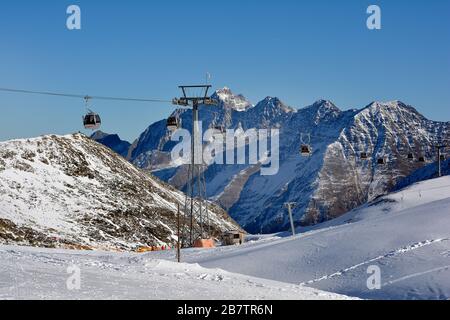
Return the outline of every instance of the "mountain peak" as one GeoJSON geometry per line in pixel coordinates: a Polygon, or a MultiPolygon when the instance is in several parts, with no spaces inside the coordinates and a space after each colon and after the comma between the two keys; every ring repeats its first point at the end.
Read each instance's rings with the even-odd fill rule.
{"type": "Polygon", "coordinates": [[[277,97],[268,96],[262,101],[265,101],[269,103],[272,103],[277,104],[282,103],[280,99],[277,97]]]}
{"type": "Polygon", "coordinates": [[[96,131],[90,136],[91,139],[96,140],[100,140],[105,138],[111,134],[109,134],[104,132],[100,130],[96,131]]]}
{"type": "Polygon", "coordinates": [[[321,119],[329,118],[331,116],[332,118],[336,118],[342,111],[337,107],[332,102],[328,100],[320,99],[315,102],[311,105],[301,110],[304,110],[312,114],[315,119],[316,120],[314,120],[316,124],[321,121],[321,119]]]}
{"type": "Polygon", "coordinates": [[[314,107],[318,109],[319,110],[329,110],[339,112],[341,111],[336,105],[329,100],[321,99],[313,103],[312,107],[314,107]]]}
{"type": "Polygon", "coordinates": [[[394,100],[390,101],[384,102],[375,101],[371,103],[361,111],[368,110],[375,113],[383,112],[391,112],[395,111],[400,112],[407,112],[412,113],[418,116],[423,117],[423,115],[418,112],[415,108],[399,100],[394,100]]]}
{"type": "Polygon", "coordinates": [[[266,98],[259,103],[258,103],[257,107],[262,107],[266,109],[268,108],[273,109],[277,109],[282,111],[286,113],[295,112],[295,109],[292,108],[283,103],[278,97],[274,97],[268,96],[266,98]]]}
{"type": "Polygon", "coordinates": [[[121,139],[118,134],[111,134],[105,133],[102,131],[97,131],[93,134],[92,134],[90,138],[108,147],[117,153],[126,158],[131,145],[128,141],[121,140],[121,139]]]}
{"type": "Polygon", "coordinates": [[[218,94],[226,94],[231,95],[233,94],[230,88],[226,86],[220,89],[217,89],[215,92],[218,94]]]}
{"type": "Polygon", "coordinates": [[[384,102],[378,101],[374,101],[370,103],[367,107],[372,108],[389,108],[389,107],[393,108],[400,107],[404,108],[409,107],[408,105],[403,102],[399,100],[393,100],[384,102]]]}
{"type": "Polygon", "coordinates": [[[217,99],[222,107],[228,109],[232,109],[238,111],[245,111],[253,106],[242,94],[235,95],[229,87],[223,87],[223,88],[216,90],[212,97],[213,99],[217,99]]]}

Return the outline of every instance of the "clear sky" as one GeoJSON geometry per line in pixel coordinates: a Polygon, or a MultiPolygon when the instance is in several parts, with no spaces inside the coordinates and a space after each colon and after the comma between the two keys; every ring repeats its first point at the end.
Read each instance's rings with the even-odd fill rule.
{"type": "MultiPolygon", "coordinates": [[[[446,0],[341,0],[290,1],[286,0],[235,0],[219,1],[205,0],[115,1],[85,0],[81,1],[49,0],[1,0],[0,7],[0,87],[55,91],[96,95],[170,99],[178,95],[177,85],[203,82],[207,71],[211,73],[214,88],[228,86],[237,93],[242,93],[255,103],[267,96],[276,96],[293,107],[303,107],[321,98],[331,100],[342,109],[361,108],[375,100],[400,100],[413,105],[429,119],[444,121],[450,120],[450,1],[446,0]],[[72,4],[80,5],[82,12],[82,30],[70,32],[66,27],[66,8],[72,4]],[[382,10],[382,30],[372,32],[366,28],[367,6],[378,4],[382,10]]],[[[81,117],[84,111],[83,100],[0,93],[0,140],[51,133],[62,134],[82,130],[81,117]]],[[[120,134],[126,140],[133,140],[152,122],[167,117],[174,107],[166,104],[139,104],[119,102],[96,101],[93,108],[104,117],[103,131],[120,134]]]]}

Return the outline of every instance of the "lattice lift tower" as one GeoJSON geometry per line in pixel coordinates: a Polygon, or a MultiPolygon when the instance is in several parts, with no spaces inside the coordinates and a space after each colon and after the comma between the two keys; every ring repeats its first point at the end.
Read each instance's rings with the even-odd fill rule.
{"type": "Polygon", "coordinates": [[[219,103],[208,96],[208,92],[212,85],[189,85],[187,86],[179,86],[183,93],[183,97],[173,99],[173,104],[180,106],[192,108],[191,156],[191,159],[188,170],[188,178],[184,210],[183,246],[192,247],[197,239],[207,239],[211,237],[211,233],[208,208],[205,177],[204,178],[205,165],[203,161],[203,146],[201,132],[199,132],[199,105],[216,105],[219,103]]]}

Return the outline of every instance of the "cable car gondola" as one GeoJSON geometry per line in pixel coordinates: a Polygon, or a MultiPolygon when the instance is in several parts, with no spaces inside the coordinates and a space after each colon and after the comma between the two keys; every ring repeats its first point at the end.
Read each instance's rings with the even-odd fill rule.
{"type": "Polygon", "coordinates": [[[101,124],[101,120],[100,115],[96,113],[89,109],[89,101],[93,98],[89,96],[85,96],[84,99],[85,100],[86,114],[83,118],[83,124],[85,129],[90,130],[97,130],[100,128],[101,124]]]}
{"type": "Polygon", "coordinates": [[[99,115],[97,113],[90,111],[83,117],[83,122],[85,129],[92,130],[97,130],[100,128],[101,124],[101,119],[99,115]]]}
{"type": "Polygon", "coordinates": [[[312,155],[311,138],[310,134],[305,135],[308,137],[307,141],[306,143],[304,139],[304,135],[302,132],[301,137],[301,143],[300,154],[304,157],[309,157],[312,155]]]}
{"type": "Polygon", "coordinates": [[[181,127],[181,120],[177,117],[169,117],[167,121],[167,129],[172,132],[173,132],[177,130],[181,127]]]}
{"type": "Polygon", "coordinates": [[[278,214],[275,220],[277,224],[281,224],[285,221],[284,220],[283,214],[279,214],[279,216],[278,214]]]}
{"type": "Polygon", "coordinates": [[[301,155],[305,157],[310,157],[312,153],[311,147],[308,145],[302,145],[301,148],[301,155]]]}

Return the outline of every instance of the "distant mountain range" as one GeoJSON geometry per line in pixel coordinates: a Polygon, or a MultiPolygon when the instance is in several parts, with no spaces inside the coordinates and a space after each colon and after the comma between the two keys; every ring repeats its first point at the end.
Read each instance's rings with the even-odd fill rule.
{"type": "MultiPolygon", "coordinates": [[[[174,245],[177,240],[177,205],[184,206],[185,195],[167,184],[143,172],[109,149],[81,134],[65,136],[45,136],[31,139],[0,142],[0,244],[29,245],[43,247],[81,248],[102,250],[135,250],[141,247],[153,246],[174,245]]],[[[230,218],[224,210],[210,203],[209,224],[214,236],[219,236],[223,231],[240,229],[238,225],[230,218]]],[[[112,142],[122,150],[123,144],[97,133],[97,138],[104,142],[112,142]]]]}
{"type": "Polygon", "coordinates": [[[125,158],[128,156],[128,152],[131,146],[132,145],[128,142],[120,139],[120,137],[116,134],[107,134],[101,131],[97,131],[90,137],[94,140],[95,140],[100,143],[107,146],[123,157],[125,158]]]}
{"type": "MultiPolygon", "coordinates": [[[[400,181],[414,172],[434,162],[437,156],[434,146],[435,142],[449,137],[450,122],[439,122],[428,120],[411,106],[399,101],[383,103],[374,102],[359,110],[342,111],[330,101],[320,100],[305,108],[297,110],[286,105],[278,98],[268,97],[253,106],[243,95],[234,95],[228,87],[217,91],[212,96],[220,102],[218,106],[202,106],[200,116],[204,128],[219,126],[231,129],[280,128],[280,172],[273,176],[261,176],[259,165],[210,165],[205,172],[208,196],[222,206],[242,226],[250,232],[274,232],[287,229],[290,225],[283,204],[287,202],[296,202],[294,217],[297,225],[311,225],[335,218],[393,189],[400,181]],[[311,157],[302,157],[298,151],[306,139],[312,149],[311,157]]],[[[170,152],[174,145],[166,128],[166,119],[153,124],[125,151],[119,142],[110,143],[107,136],[97,140],[117,151],[138,167],[150,172],[183,191],[186,184],[186,170],[182,167],[173,168],[170,164],[170,152]]],[[[181,109],[174,112],[182,120],[183,128],[191,130],[191,111],[181,109]]]]}

